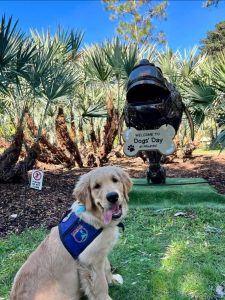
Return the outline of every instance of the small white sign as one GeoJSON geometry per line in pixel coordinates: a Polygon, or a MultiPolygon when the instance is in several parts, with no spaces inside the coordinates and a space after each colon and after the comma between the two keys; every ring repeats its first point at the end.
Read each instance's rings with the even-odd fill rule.
{"type": "Polygon", "coordinates": [[[30,187],[34,189],[41,190],[42,190],[42,186],[44,173],[42,171],[38,170],[32,170],[31,181],[30,187]]]}
{"type": "Polygon", "coordinates": [[[163,155],[169,155],[173,153],[176,149],[175,143],[173,141],[176,132],[174,128],[170,125],[162,125],[159,129],[147,130],[137,130],[134,128],[128,128],[124,131],[123,136],[125,143],[123,147],[123,150],[126,156],[134,156],[140,151],[147,151],[156,150],[160,151],[163,155]]]}

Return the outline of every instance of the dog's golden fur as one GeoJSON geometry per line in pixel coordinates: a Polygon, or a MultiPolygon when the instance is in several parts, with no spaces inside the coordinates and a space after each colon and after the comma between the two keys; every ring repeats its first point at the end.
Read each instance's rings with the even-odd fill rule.
{"type": "Polygon", "coordinates": [[[109,166],[109,167],[98,168],[82,176],[75,187],[73,194],[76,200],[71,208],[75,209],[81,203],[85,204],[87,210],[79,215],[84,221],[98,228],[103,228],[101,233],[80,255],[78,260],[74,260],[64,247],[60,239],[57,226],[52,229],[50,234],[30,256],[18,272],[15,278],[11,293],[10,300],[78,300],[84,294],[91,300],[110,300],[108,293],[108,283],[122,283],[122,277],[118,274],[112,274],[110,265],[107,256],[110,251],[117,240],[119,231],[117,225],[127,212],[128,193],[132,185],[130,180],[128,174],[118,167],[109,166]],[[122,213],[121,217],[113,219],[111,207],[112,203],[107,200],[106,195],[111,192],[118,193],[117,205],[122,213]]]}

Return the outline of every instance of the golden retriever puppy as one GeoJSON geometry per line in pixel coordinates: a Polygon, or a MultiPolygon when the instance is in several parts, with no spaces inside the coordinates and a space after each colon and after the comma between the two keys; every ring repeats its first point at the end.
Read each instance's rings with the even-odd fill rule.
{"type": "Polygon", "coordinates": [[[129,176],[120,167],[109,166],[95,169],[81,177],[75,187],[73,194],[76,200],[72,206],[71,211],[62,221],[59,226],[52,229],[50,234],[30,256],[18,272],[15,278],[10,297],[10,300],[78,300],[81,296],[85,295],[91,300],[109,300],[111,299],[108,293],[108,284],[113,283],[118,283],[122,284],[123,280],[119,274],[112,274],[110,265],[107,256],[115,243],[119,235],[119,224],[122,218],[126,215],[128,208],[128,193],[132,186],[129,176]],[[83,250],[78,247],[85,245],[93,231],[95,236],[83,250]],[[67,244],[66,239],[75,244],[67,244]],[[68,252],[75,250],[75,253],[68,252]],[[90,227],[92,231],[88,231],[90,227]]]}

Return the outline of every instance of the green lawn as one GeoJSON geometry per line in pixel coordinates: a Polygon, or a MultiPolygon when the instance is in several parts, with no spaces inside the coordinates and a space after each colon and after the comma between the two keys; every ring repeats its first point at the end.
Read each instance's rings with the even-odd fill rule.
{"type": "MultiPolygon", "coordinates": [[[[156,300],[207,299],[217,299],[215,292],[218,285],[225,286],[225,210],[205,208],[196,208],[192,210],[182,209],[188,215],[175,217],[176,209],[163,209],[159,210],[138,208],[139,209],[131,209],[125,223],[126,228],[110,257],[112,264],[124,278],[124,285],[111,287],[110,292],[111,297],[116,300],[145,300],[152,299],[156,300]]],[[[20,235],[12,235],[0,240],[0,260],[1,264],[0,271],[0,296],[7,297],[13,276],[28,255],[45,236],[46,232],[40,229],[26,232],[20,235]]]]}
{"type": "Polygon", "coordinates": [[[221,152],[221,150],[217,149],[218,150],[208,149],[197,149],[193,151],[193,155],[214,155],[216,156],[220,154],[220,153],[224,153],[223,154],[225,153],[225,149],[221,152]]]}
{"type": "Polygon", "coordinates": [[[225,208],[225,195],[219,194],[205,179],[201,178],[166,178],[166,184],[147,184],[147,180],[144,178],[132,178],[133,184],[134,184],[132,190],[129,194],[130,203],[130,207],[140,207],[157,208],[178,207],[183,208],[196,207],[200,207],[207,208],[205,207],[216,208],[225,208]]]}

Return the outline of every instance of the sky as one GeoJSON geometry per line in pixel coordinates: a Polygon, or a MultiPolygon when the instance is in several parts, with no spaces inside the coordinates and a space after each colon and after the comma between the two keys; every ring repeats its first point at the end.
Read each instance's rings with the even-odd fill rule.
{"type": "MultiPolygon", "coordinates": [[[[109,20],[109,13],[105,11],[104,7],[100,0],[47,1],[4,1],[0,0],[0,15],[4,14],[8,17],[12,15],[14,20],[19,19],[19,26],[23,32],[29,33],[30,28],[41,30],[49,28],[53,33],[59,23],[64,29],[72,28],[85,31],[85,36],[84,40],[85,44],[89,44],[103,41],[109,39],[115,35],[116,23],[109,20]]],[[[221,21],[225,21],[225,0],[221,0],[218,7],[202,8],[202,0],[170,0],[167,11],[168,17],[167,21],[159,21],[155,22],[156,29],[164,31],[170,47],[174,50],[190,49],[195,45],[199,45],[200,40],[204,38],[207,32],[214,29],[216,24],[221,21]]]]}

